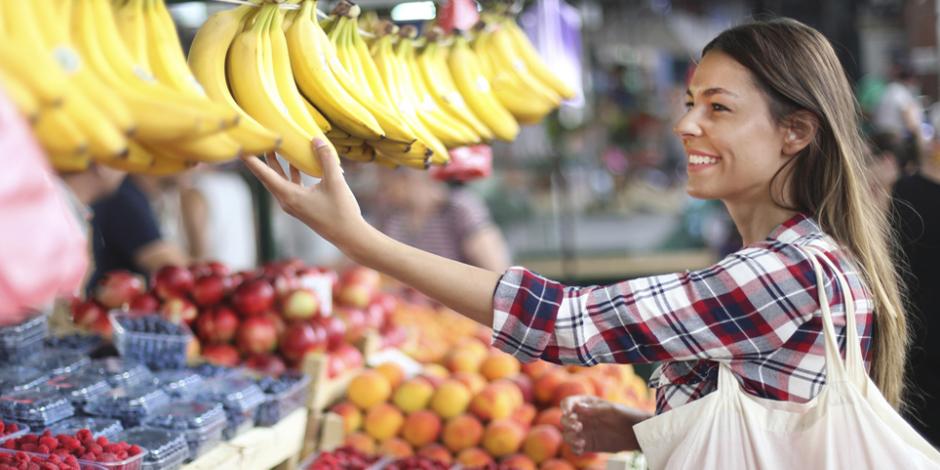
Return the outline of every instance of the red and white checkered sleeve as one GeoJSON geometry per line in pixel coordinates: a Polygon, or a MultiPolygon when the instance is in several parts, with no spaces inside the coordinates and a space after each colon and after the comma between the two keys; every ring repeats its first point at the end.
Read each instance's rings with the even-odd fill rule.
{"type": "Polygon", "coordinates": [[[590,365],[600,363],[646,363],[667,360],[711,359],[716,360],[744,359],[762,355],[778,349],[817,311],[816,282],[812,266],[799,250],[790,245],[776,243],[740,250],[707,269],[633,279],[606,286],[568,287],[521,268],[510,268],[501,278],[494,296],[493,345],[524,360],[542,359],[554,362],[590,365]]]}

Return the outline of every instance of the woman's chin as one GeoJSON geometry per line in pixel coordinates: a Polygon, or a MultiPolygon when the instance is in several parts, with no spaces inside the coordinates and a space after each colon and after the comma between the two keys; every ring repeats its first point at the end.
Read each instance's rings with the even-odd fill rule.
{"type": "Polygon", "coordinates": [[[720,199],[718,192],[710,189],[694,185],[687,185],[686,191],[688,195],[692,197],[697,199],[708,200],[720,199]]]}

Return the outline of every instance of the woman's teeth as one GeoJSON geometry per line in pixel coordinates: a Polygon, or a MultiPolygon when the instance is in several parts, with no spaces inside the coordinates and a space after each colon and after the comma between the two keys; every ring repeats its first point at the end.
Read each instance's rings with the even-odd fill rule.
{"type": "Polygon", "coordinates": [[[695,165],[705,165],[716,164],[719,159],[714,157],[705,156],[697,155],[689,155],[689,163],[695,165]]]}

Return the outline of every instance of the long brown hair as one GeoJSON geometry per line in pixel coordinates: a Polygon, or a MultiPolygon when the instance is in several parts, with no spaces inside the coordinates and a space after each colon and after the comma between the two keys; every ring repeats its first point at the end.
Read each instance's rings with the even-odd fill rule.
{"type": "Polygon", "coordinates": [[[776,19],[745,24],[725,31],[703,48],[703,56],[710,51],[719,51],[730,56],[749,70],[757,84],[768,97],[772,118],[781,126],[798,111],[808,111],[819,121],[815,139],[776,176],[790,177],[789,194],[777,204],[814,215],[823,230],[854,254],[873,294],[875,307],[871,376],[888,401],[899,408],[903,401],[905,360],[908,342],[907,327],[898,273],[892,255],[895,241],[886,211],[878,207],[868,193],[867,173],[864,165],[867,147],[859,126],[859,108],[846,75],[829,41],[815,29],[792,19],[776,19]]]}

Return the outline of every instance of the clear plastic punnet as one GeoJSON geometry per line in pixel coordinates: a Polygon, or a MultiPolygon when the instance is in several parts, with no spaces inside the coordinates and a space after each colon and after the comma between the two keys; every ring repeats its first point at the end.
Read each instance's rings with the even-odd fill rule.
{"type": "Polygon", "coordinates": [[[253,379],[246,376],[221,376],[207,381],[200,392],[196,395],[197,399],[213,403],[221,403],[224,407],[228,420],[227,425],[223,433],[224,439],[231,439],[254,425],[255,415],[259,406],[264,402],[265,396],[263,392],[253,379]]]}
{"type": "MultiPolygon", "coordinates": [[[[80,459],[76,459],[79,465],[81,470],[136,470],[140,469],[140,460],[143,455],[139,455],[121,462],[120,465],[114,464],[104,464],[96,462],[85,461],[80,459]]],[[[0,447],[0,460],[4,460],[2,456],[14,456],[20,453],[30,456],[32,462],[37,463],[51,462],[56,458],[49,454],[38,453],[7,449],[0,447]]]]}
{"type": "Polygon", "coordinates": [[[265,400],[258,409],[256,419],[258,426],[272,426],[292,412],[305,406],[309,391],[310,377],[304,374],[285,374],[278,378],[264,377],[258,380],[258,384],[265,393],[265,400]]]}
{"type": "Polygon", "coordinates": [[[105,344],[103,338],[97,335],[76,333],[60,336],[50,336],[45,339],[44,343],[47,348],[63,350],[70,350],[85,356],[96,350],[105,344]]]}
{"type": "Polygon", "coordinates": [[[202,376],[190,369],[179,369],[177,370],[168,370],[155,373],[154,383],[172,397],[181,397],[195,394],[203,384],[205,380],[202,376]]]}
{"type": "Polygon", "coordinates": [[[111,441],[115,441],[119,434],[124,429],[120,421],[115,419],[90,417],[82,416],[67,419],[54,424],[47,429],[54,435],[73,435],[83,429],[88,429],[96,437],[103,436],[111,441]]]}
{"type": "Polygon", "coordinates": [[[118,387],[152,383],[153,375],[149,369],[138,361],[114,357],[108,357],[95,360],[88,366],[88,370],[104,376],[112,387],[118,387]]]}
{"type": "Polygon", "coordinates": [[[42,344],[48,333],[48,321],[45,314],[40,314],[19,324],[0,328],[0,361],[7,363],[20,360],[35,352],[42,344]]]}
{"type": "Polygon", "coordinates": [[[189,455],[189,449],[185,439],[182,435],[172,431],[147,427],[135,427],[124,431],[118,436],[118,440],[139,446],[147,451],[143,459],[142,470],[175,470],[181,468],[183,464],[189,455]]]}
{"type": "Polygon", "coordinates": [[[0,396],[0,418],[23,423],[35,429],[42,429],[54,423],[73,416],[75,411],[71,403],[56,390],[43,386],[35,388],[7,394],[0,396]]]}
{"type": "Polygon", "coordinates": [[[34,388],[45,382],[48,377],[48,374],[37,368],[21,365],[6,365],[0,367],[0,393],[10,393],[34,388]]]}
{"type": "Polygon", "coordinates": [[[85,370],[75,373],[68,373],[56,375],[49,378],[45,383],[46,386],[58,390],[61,394],[69,399],[74,406],[80,408],[87,402],[105,395],[113,389],[105,377],[94,372],[85,370]]]}
{"type": "Polygon", "coordinates": [[[29,426],[25,424],[12,421],[0,420],[0,443],[9,439],[14,439],[30,432],[29,426]]]}
{"type": "Polygon", "coordinates": [[[105,395],[85,404],[84,411],[92,416],[120,419],[125,428],[137,427],[157,410],[163,408],[170,400],[168,395],[161,390],[147,385],[135,385],[137,386],[121,387],[115,388],[105,395]]]}
{"type": "Polygon", "coordinates": [[[88,365],[91,361],[86,355],[78,354],[72,350],[45,349],[31,356],[25,361],[26,365],[33,367],[51,374],[59,374],[75,372],[88,365]]]}
{"type": "Polygon", "coordinates": [[[186,364],[188,346],[192,340],[193,336],[189,328],[184,324],[177,325],[157,315],[149,315],[133,317],[116,311],[110,314],[110,321],[112,325],[114,342],[121,356],[139,361],[155,370],[183,368],[186,364]]]}
{"type": "Polygon", "coordinates": [[[219,404],[186,399],[172,402],[164,408],[158,411],[144,422],[145,426],[169,430],[184,434],[190,451],[190,459],[197,458],[221,442],[224,429],[227,423],[227,417],[223,406],[219,404]]]}

